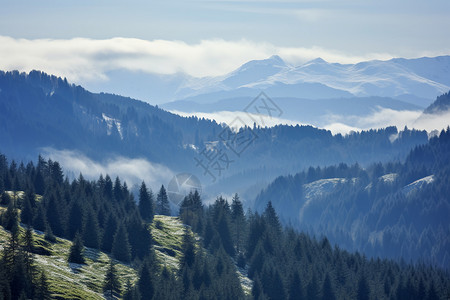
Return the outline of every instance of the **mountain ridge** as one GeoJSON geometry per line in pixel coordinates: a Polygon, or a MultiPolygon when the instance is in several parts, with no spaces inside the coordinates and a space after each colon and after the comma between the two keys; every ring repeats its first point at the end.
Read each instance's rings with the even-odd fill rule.
{"type": "MultiPolygon", "coordinates": [[[[372,162],[404,157],[411,147],[425,143],[428,138],[426,131],[410,130],[398,139],[391,140],[400,133],[395,127],[360,132],[349,135],[333,135],[330,131],[306,125],[298,126],[278,125],[270,128],[258,123],[251,128],[245,127],[241,129],[242,136],[252,136],[251,142],[239,156],[230,150],[240,146],[236,141],[226,142],[223,136],[228,127],[206,119],[194,117],[181,117],[144,102],[116,95],[91,93],[80,86],[71,85],[63,79],[36,71],[28,74],[16,72],[0,73],[0,147],[0,151],[19,161],[43,154],[53,156],[75,168],[74,175],[84,172],[78,167],[79,163],[89,161],[90,165],[101,171],[118,161],[138,159],[141,164],[143,159],[151,167],[157,167],[165,177],[159,180],[169,181],[176,173],[188,172],[197,176],[205,186],[212,187],[208,192],[213,198],[217,191],[242,193],[244,199],[250,200],[266,182],[285,172],[297,172],[312,165],[327,165],[341,162],[367,164],[372,162]],[[223,171],[216,171],[217,182],[199,165],[196,159],[205,161],[205,149],[225,152],[230,162],[223,171]],[[245,175],[247,170],[254,172],[250,177],[245,175]]],[[[251,102],[244,99],[246,105],[251,102]]],[[[137,175],[145,176],[145,172],[137,175]]]]}
{"type": "MultiPolygon", "coordinates": [[[[450,56],[423,57],[410,59],[402,58],[394,58],[387,60],[371,60],[352,64],[330,63],[321,58],[317,58],[298,65],[286,63],[280,56],[274,55],[266,59],[248,61],[229,73],[217,76],[194,77],[185,73],[165,74],[149,73],[121,70],[111,71],[104,75],[109,79],[105,81],[87,82],[82,84],[92,91],[101,91],[130,96],[152,103],[159,104],[214,92],[235,90],[244,87],[250,87],[254,89],[261,89],[281,83],[288,85],[309,82],[323,85],[328,88],[334,89],[336,93],[348,92],[350,96],[382,96],[407,99],[412,103],[424,107],[430,104],[434,98],[450,89],[450,56]]],[[[301,89],[297,89],[286,96],[300,97],[301,89]]],[[[215,98],[210,101],[216,101],[222,99],[215,98]]],[[[277,93],[272,97],[279,97],[277,93]]]]}
{"type": "Polygon", "coordinates": [[[403,59],[393,59],[385,61],[377,60],[368,61],[352,64],[329,63],[321,58],[314,59],[298,66],[287,65],[279,56],[273,56],[268,59],[248,62],[235,70],[225,75],[217,77],[212,77],[210,82],[216,82],[214,87],[209,86],[201,89],[196,88],[196,94],[202,94],[215,90],[227,90],[247,87],[263,89],[268,86],[272,86],[283,83],[287,85],[299,83],[319,83],[330,88],[348,92],[353,96],[381,96],[396,97],[408,94],[430,99],[434,98],[449,88],[450,83],[443,74],[449,75],[450,71],[450,56],[441,56],[433,58],[403,59]],[[248,72],[252,71],[257,78],[251,82],[238,78],[243,71],[248,72]],[[436,66],[441,65],[440,70],[442,74],[431,76],[428,65],[436,66]],[[227,84],[233,81],[233,85],[227,84]],[[275,72],[278,68],[279,72],[275,72]]]}

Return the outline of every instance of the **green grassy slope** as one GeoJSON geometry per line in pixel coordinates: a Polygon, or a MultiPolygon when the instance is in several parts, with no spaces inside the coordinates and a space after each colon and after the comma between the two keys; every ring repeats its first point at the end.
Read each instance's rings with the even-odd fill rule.
{"type": "Polygon", "coordinates": [[[158,260],[161,264],[166,266],[173,270],[178,269],[180,259],[182,255],[181,249],[183,237],[184,227],[179,218],[160,215],[155,215],[153,223],[150,225],[154,242],[155,253],[158,260]]]}
{"type": "MultiPolygon", "coordinates": [[[[104,299],[102,288],[105,274],[109,263],[109,258],[107,254],[90,248],[86,248],[84,253],[86,261],[83,265],[68,263],[67,259],[71,245],[70,241],[58,238],[55,243],[51,243],[45,240],[43,233],[35,231],[34,238],[36,247],[51,252],[51,256],[34,254],[36,267],[40,270],[45,270],[48,277],[50,290],[52,294],[52,298],[59,299],[104,299]]],[[[128,265],[117,262],[116,268],[123,287],[129,278],[132,282],[137,281],[137,272],[128,265]]],[[[8,238],[9,232],[5,231],[3,227],[0,227],[0,248],[2,249],[8,238]]]]}
{"type": "MultiPolygon", "coordinates": [[[[44,239],[44,233],[35,230],[33,234],[36,249],[38,253],[48,253],[52,255],[44,255],[34,254],[37,270],[45,270],[48,277],[52,298],[59,299],[105,299],[102,288],[110,257],[109,255],[100,251],[85,247],[84,255],[87,263],[83,265],[68,263],[67,259],[72,242],[58,237],[56,242],[52,243],[44,239]]],[[[174,271],[178,269],[180,259],[182,255],[181,248],[185,226],[178,217],[155,215],[153,223],[148,226],[152,233],[156,257],[161,266],[165,265],[174,271]]],[[[133,283],[137,280],[137,271],[132,266],[116,261],[116,267],[122,286],[129,280],[133,283]]],[[[245,276],[244,271],[237,271],[245,292],[249,295],[251,288],[251,281],[245,276]]],[[[0,226],[0,258],[3,247],[7,242],[10,233],[0,226]]],[[[9,193],[12,198],[23,198],[23,192],[9,193]]],[[[0,206],[0,214],[6,210],[6,206],[0,206]]],[[[21,235],[25,230],[21,228],[21,235]]],[[[198,236],[194,239],[198,242],[198,236]]]]}

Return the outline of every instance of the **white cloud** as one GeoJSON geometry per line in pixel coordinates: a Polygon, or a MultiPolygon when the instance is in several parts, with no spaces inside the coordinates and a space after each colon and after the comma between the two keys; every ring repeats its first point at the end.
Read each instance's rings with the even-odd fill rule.
{"type": "Polygon", "coordinates": [[[386,53],[369,53],[365,55],[349,55],[344,53],[340,51],[333,50],[329,50],[324,48],[315,46],[310,48],[294,47],[289,47],[279,48],[277,53],[285,60],[295,65],[301,64],[309,61],[319,57],[329,62],[333,63],[352,64],[364,61],[373,60],[387,60],[393,58],[393,55],[386,53]]]}
{"type": "MultiPolygon", "coordinates": [[[[334,134],[347,134],[353,131],[358,131],[385,128],[389,126],[395,126],[401,131],[406,125],[409,129],[413,128],[430,132],[434,130],[441,130],[447,128],[450,124],[450,111],[437,115],[430,115],[424,114],[420,111],[413,111],[405,110],[399,111],[381,107],[369,114],[364,116],[348,115],[325,115],[320,119],[329,121],[326,123],[320,123],[308,124],[319,128],[323,128],[329,130],[334,134]]],[[[270,118],[266,115],[261,115],[249,114],[239,111],[221,111],[210,113],[200,112],[188,113],[174,110],[170,112],[183,116],[196,116],[200,118],[212,119],[219,123],[224,123],[235,128],[245,125],[252,127],[255,120],[257,121],[263,119],[266,126],[271,127],[279,124],[292,125],[308,125],[299,121],[279,118],[270,118]]]]}
{"type": "Polygon", "coordinates": [[[406,126],[409,128],[413,128],[430,132],[434,130],[441,130],[447,128],[450,124],[450,111],[440,114],[424,114],[420,111],[407,111],[409,110],[400,111],[384,108],[380,108],[371,114],[364,116],[340,116],[336,115],[328,116],[330,123],[324,126],[323,127],[335,134],[339,133],[346,134],[352,131],[358,131],[371,129],[384,128],[391,126],[396,126],[400,131],[406,126]]]}
{"type": "Polygon", "coordinates": [[[292,125],[300,124],[299,122],[291,120],[273,117],[266,115],[260,115],[248,113],[241,111],[220,111],[211,113],[199,112],[188,113],[174,110],[173,109],[172,113],[187,117],[190,116],[196,116],[200,118],[210,119],[222,124],[224,123],[233,128],[237,129],[246,125],[252,128],[254,123],[262,127],[272,127],[279,124],[292,125]]]}
{"type": "Polygon", "coordinates": [[[356,131],[361,131],[361,129],[356,127],[350,126],[343,123],[335,122],[337,123],[332,123],[325,126],[324,129],[330,130],[333,134],[342,134],[344,135],[349,133],[353,131],[358,132],[356,131]]]}
{"type": "Polygon", "coordinates": [[[124,69],[151,73],[172,74],[181,71],[196,77],[221,75],[233,70],[249,60],[266,58],[272,55],[277,54],[292,64],[298,64],[319,57],[331,62],[353,63],[365,60],[377,58],[387,59],[393,57],[387,54],[371,54],[360,56],[350,56],[338,52],[317,47],[306,48],[298,47],[279,47],[269,43],[257,43],[246,40],[230,41],[219,39],[204,40],[195,44],[189,44],[182,41],[171,40],[146,40],[131,38],[115,38],[99,40],[84,38],[62,39],[17,39],[0,35],[0,70],[11,70],[28,71],[35,69],[65,77],[74,82],[84,81],[107,80],[106,71],[124,69]]]}
{"type": "Polygon", "coordinates": [[[434,130],[441,130],[447,128],[450,124],[450,110],[440,114],[435,115],[425,114],[421,115],[411,126],[415,128],[425,129],[429,132],[433,131],[434,130]]]}
{"type": "Polygon", "coordinates": [[[81,172],[85,178],[92,179],[97,179],[102,173],[104,177],[107,173],[113,180],[117,175],[122,181],[126,181],[129,187],[136,184],[140,184],[144,180],[149,187],[154,191],[159,189],[162,184],[166,185],[170,181],[174,174],[170,169],[160,164],[152,163],[145,159],[141,158],[136,158],[116,157],[108,159],[103,162],[97,162],[92,160],[81,153],[69,150],[58,150],[51,148],[43,148],[43,156],[59,162],[64,170],[65,174],[72,174],[76,179],[81,172]]]}

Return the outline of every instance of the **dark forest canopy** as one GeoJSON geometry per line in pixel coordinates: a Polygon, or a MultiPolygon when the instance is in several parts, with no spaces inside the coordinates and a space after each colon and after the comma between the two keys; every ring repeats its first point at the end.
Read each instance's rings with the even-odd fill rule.
{"type": "Polygon", "coordinates": [[[6,298],[18,299],[21,294],[31,298],[52,292],[45,278],[45,272],[26,272],[27,260],[21,259],[34,251],[32,245],[26,246],[26,234],[19,234],[19,219],[22,226],[31,226],[36,229],[75,241],[72,253],[83,256],[80,246],[81,240],[110,254],[121,261],[131,261],[131,265],[138,271],[139,278],[136,284],[121,291],[115,284],[114,265],[108,268],[105,281],[105,293],[120,293],[127,299],[163,299],[334,299],[447,299],[450,291],[450,279],[448,273],[438,268],[424,264],[414,265],[379,259],[369,259],[358,253],[350,253],[330,244],[327,238],[316,239],[306,234],[281,225],[279,218],[270,201],[261,213],[244,212],[239,196],[235,195],[230,202],[220,196],[211,206],[204,205],[199,193],[190,193],[180,205],[180,219],[187,225],[181,248],[182,256],[178,271],[169,270],[155,260],[152,237],[147,221],[143,218],[137,202],[148,197],[154,200],[146,189],[142,188],[141,199],[134,199],[127,187],[119,178],[112,180],[108,175],[89,182],[81,176],[71,182],[65,178],[58,162],[40,159],[35,163],[19,164],[0,155],[0,179],[1,205],[5,208],[1,218],[2,226],[11,233],[11,237],[6,243],[1,255],[0,293],[6,298]],[[252,280],[251,295],[246,295],[241,286],[235,268],[239,268],[252,280]],[[25,191],[24,197],[9,197],[5,191],[25,191]],[[34,194],[43,195],[38,201],[34,194]]]}
{"type": "Polygon", "coordinates": [[[255,201],[255,210],[262,211],[269,200],[273,202],[283,222],[301,230],[305,230],[314,234],[327,236],[333,243],[337,243],[346,249],[362,251],[368,255],[416,261],[424,261],[446,268],[450,267],[450,223],[449,219],[450,209],[449,187],[450,183],[450,129],[447,129],[424,145],[415,147],[409,154],[404,162],[377,163],[364,168],[358,165],[350,165],[343,164],[327,167],[311,167],[306,171],[290,176],[282,176],[273,181],[268,187],[259,194],[255,201]]]}

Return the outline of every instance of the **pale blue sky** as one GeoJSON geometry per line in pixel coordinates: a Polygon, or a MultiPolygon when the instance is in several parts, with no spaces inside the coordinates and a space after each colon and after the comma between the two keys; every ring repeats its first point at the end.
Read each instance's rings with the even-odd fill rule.
{"type": "Polygon", "coordinates": [[[446,0],[396,0],[349,0],[337,1],[333,0],[243,1],[226,0],[222,1],[207,0],[191,1],[182,0],[150,1],[137,0],[131,1],[103,0],[42,0],[38,1],[10,0],[0,0],[0,35],[26,39],[45,38],[66,39],[76,37],[84,37],[98,39],[117,37],[130,37],[148,40],[158,39],[171,40],[179,40],[189,43],[196,43],[202,40],[217,38],[228,40],[238,40],[243,38],[256,42],[265,42],[284,47],[311,47],[316,46],[345,52],[351,55],[361,55],[371,52],[390,53],[395,56],[420,54],[426,52],[444,52],[450,50],[450,42],[448,30],[450,26],[450,1],[446,0]]]}
{"type": "Polygon", "coordinates": [[[450,0],[299,0],[269,1],[199,0],[195,1],[181,0],[150,1],[138,0],[125,1],[111,0],[0,0],[0,70],[17,69],[23,71],[38,69],[80,82],[92,80],[107,80],[106,72],[118,69],[169,74],[181,71],[194,76],[220,75],[231,71],[251,59],[264,59],[276,53],[291,64],[298,64],[319,57],[331,62],[352,63],[365,60],[398,57],[410,58],[450,54],[450,0]]]}

